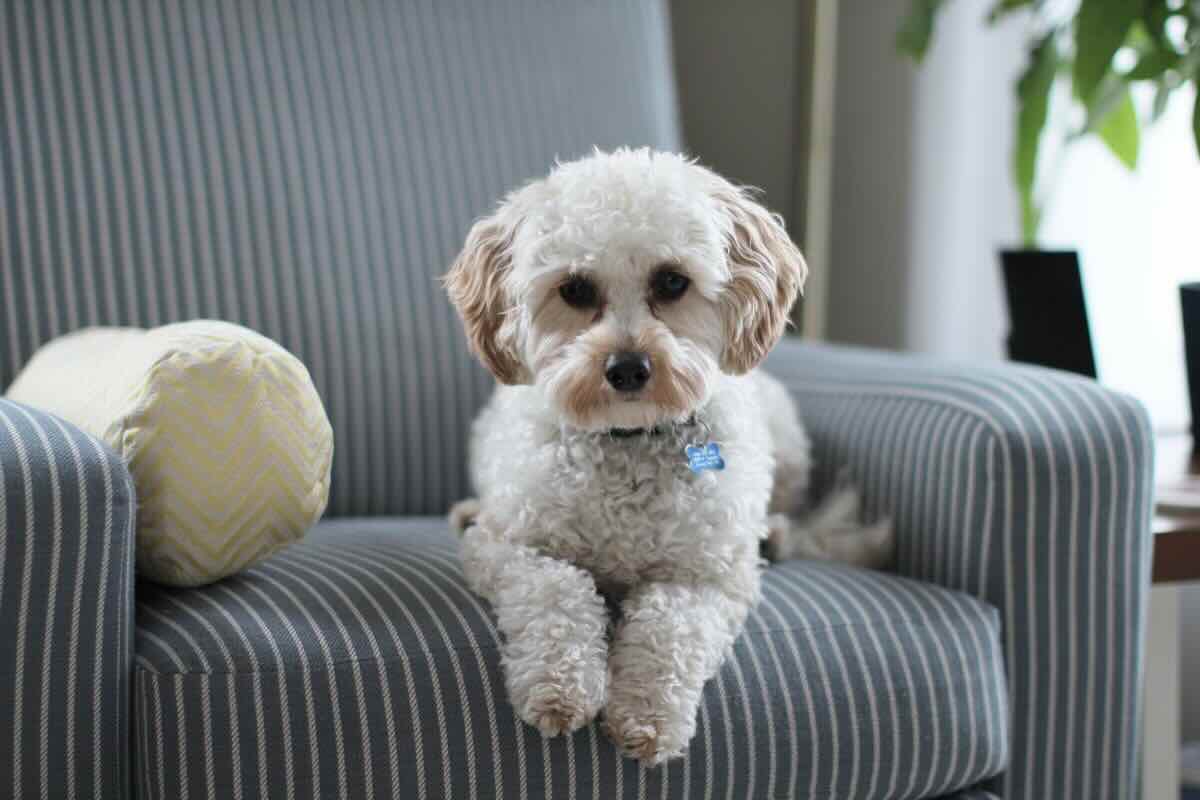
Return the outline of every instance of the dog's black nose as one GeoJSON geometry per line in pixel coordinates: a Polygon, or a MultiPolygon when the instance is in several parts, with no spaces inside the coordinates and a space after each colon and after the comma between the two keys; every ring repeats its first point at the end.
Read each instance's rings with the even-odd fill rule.
{"type": "Polygon", "coordinates": [[[613,354],[607,359],[605,376],[609,384],[616,390],[622,392],[633,392],[642,389],[648,381],[651,375],[651,364],[649,358],[645,353],[624,351],[613,354]]]}

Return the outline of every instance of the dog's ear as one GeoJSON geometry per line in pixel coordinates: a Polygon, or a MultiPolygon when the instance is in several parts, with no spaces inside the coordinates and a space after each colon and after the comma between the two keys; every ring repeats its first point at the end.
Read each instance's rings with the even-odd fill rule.
{"type": "Polygon", "coordinates": [[[513,327],[504,325],[506,312],[512,307],[505,286],[505,280],[512,267],[512,243],[518,225],[511,209],[506,204],[490,216],[477,221],[470,230],[463,249],[444,278],[444,283],[450,299],[462,319],[471,350],[499,382],[506,384],[519,384],[529,382],[528,372],[515,348],[513,327]]]}
{"type": "Polygon", "coordinates": [[[720,365],[727,373],[742,374],[752,369],[762,360],[783,334],[788,323],[790,310],[802,288],[808,272],[807,264],[799,250],[791,240],[780,217],[769,212],[752,198],[749,191],[719,179],[712,193],[724,218],[726,255],[731,276],[719,299],[726,330],[726,342],[720,365]]]}

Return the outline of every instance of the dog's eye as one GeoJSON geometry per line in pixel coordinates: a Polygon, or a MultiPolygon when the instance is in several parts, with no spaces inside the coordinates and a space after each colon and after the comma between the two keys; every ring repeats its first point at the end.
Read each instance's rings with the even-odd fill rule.
{"type": "Polygon", "coordinates": [[[655,300],[661,302],[670,302],[681,298],[691,284],[688,277],[672,269],[664,269],[655,273],[651,280],[651,289],[655,300]]]}
{"type": "Polygon", "coordinates": [[[573,308],[582,309],[596,307],[598,300],[598,292],[594,283],[585,277],[573,276],[559,286],[559,294],[566,303],[573,308]]]}

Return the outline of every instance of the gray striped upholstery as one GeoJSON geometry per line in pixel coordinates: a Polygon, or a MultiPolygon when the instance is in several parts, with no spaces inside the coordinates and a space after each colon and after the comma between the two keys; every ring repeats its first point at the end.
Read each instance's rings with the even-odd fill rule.
{"type": "Polygon", "coordinates": [[[999,608],[1002,616],[1012,712],[1012,763],[999,793],[1009,800],[1136,797],[1144,623],[1150,569],[1153,436],[1144,410],[1132,399],[1100,388],[1096,383],[1052,371],[1006,365],[969,367],[914,357],[786,342],[771,356],[768,367],[794,391],[813,438],[825,485],[844,467],[864,490],[870,511],[894,515],[899,538],[900,573],[971,594],[999,608]]]}
{"type": "Polygon", "coordinates": [[[334,514],[441,513],[468,489],[463,462],[466,425],[492,384],[468,356],[455,318],[434,278],[446,269],[473,219],[515,184],[544,172],[556,156],[576,156],[596,145],[678,146],[665,0],[210,0],[119,0],[108,2],[0,0],[0,389],[41,342],[78,327],[97,324],[156,325],[185,318],[214,317],[240,322],[281,342],[307,363],[328,410],[337,440],[330,511],[334,514]]]}
{"type": "Polygon", "coordinates": [[[136,776],[142,798],[174,798],[184,785],[192,798],[312,797],[331,798],[683,798],[836,797],[840,800],[933,796],[970,785],[1003,769],[1007,746],[1007,706],[996,612],[971,598],[912,581],[840,567],[794,562],[767,570],[764,598],[719,677],[708,686],[697,736],[686,759],[649,771],[620,756],[595,725],[568,739],[546,740],[516,719],[504,696],[496,630],[487,607],[468,591],[458,568],[457,543],[441,518],[326,522],[312,536],[242,575],[201,590],[138,589],[136,776]]]}
{"type": "Polygon", "coordinates": [[[130,778],[129,717],[133,654],[133,553],[134,495],[130,477],[122,463],[99,443],[59,419],[0,398],[0,797],[58,798],[63,797],[123,798],[130,778]]]}
{"type": "Polygon", "coordinates": [[[971,789],[964,792],[958,793],[944,800],[1000,800],[997,796],[987,791],[980,789],[971,789]]]}

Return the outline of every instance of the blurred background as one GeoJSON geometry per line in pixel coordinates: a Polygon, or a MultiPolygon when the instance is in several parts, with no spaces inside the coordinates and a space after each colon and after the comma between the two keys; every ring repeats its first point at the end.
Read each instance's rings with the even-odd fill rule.
{"type": "MultiPolygon", "coordinates": [[[[715,0],[674,0],[672,21],[684,136],[693,153],[725,174],[763,189],[769,205],[781,212],[815,268],[799,322],[804,334],[850,344],[918,351],[964,360],[1003,360],[1011,324],[998,253],[1022,245],[1022,215],[1013,162],[1023,98],[1016,90],[1049,23],[1071,28],[1079,2],[852,0],[731,4],[715,0]],[[898,35],[921,7],[938,13],[920,65],[898,45],[898,35]],[[989,20],[990,10],[1007,6],[1015,11],[989,20]]],[[[1187,438],[1190,418],[1179,285],[1200,279],[1200,115],[1193,82],[1175,81],[1169,70],[1129,84],[1129,99],[1141,124],[1136,129],[1074,136],[1090,127],[1089,111],[1072,97],[1070,65],[1059,64],[1060,80],[1052,81],[1035,172],[1042,204],[1036,247],[1076,253],[1097,377],[1102,383],[1141,399],[1161,436],[1187,438]]],[[[1200,589],[1185,586],[1179,592],[1179,666],[1183,679],[1180,724],[1186,741],[1200,738],[1200,620],[1200,589]]],[[[1113,72],[1138,70],[1148,49],[1137,22],[1112,58],[1113,72]]],[[[1180,71],[1197,74],[1195,32],[1168,18],[1162,27],[1169,42],[1192,57],[1180,71]]],[[[1160,6],[1165,14],[1197,13],[1183,2],[1130,3],[1128,8],[1160,6]]],[[[1063,302],[1053,299],[1038,313],[1053,313],[1063,302]]]]}

